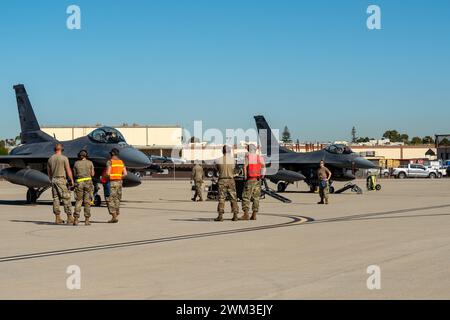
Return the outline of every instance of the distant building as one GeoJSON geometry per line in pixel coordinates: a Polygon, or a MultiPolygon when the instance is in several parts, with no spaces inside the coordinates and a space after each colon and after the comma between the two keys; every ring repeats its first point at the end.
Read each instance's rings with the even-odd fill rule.
{"type": "Polygon", "coordinates": [[[437,134],[439,135],[435,135],[435,145],[437,152],[437,157],[442,160],[450,160],[450,134],[437,134]]]}
{"type": "MultiPolygon", "coordinates": [[[[148,154],[163,156],[171,156],[172,150],[180,147],[183,142],[183,131],[181,127],[177,125],[159,126],[152,125],[144,126],[135,124],[130,126],[126,125],[116,126],[112,126],[121,132],[128,144],[133,146],[148,154]]],[[[61,141],[72,140],[87,135],[94,130],[102,126],[103,125],[95,125],[93,126],[46,126],[42,127],[42,130],[51,136],[61,141]]]]}

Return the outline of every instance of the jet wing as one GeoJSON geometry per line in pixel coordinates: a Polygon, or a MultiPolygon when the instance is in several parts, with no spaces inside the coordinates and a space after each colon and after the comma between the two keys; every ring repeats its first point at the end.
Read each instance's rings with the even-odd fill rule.
{"type": "MultiPolygon", "coordinates": [[[[5,156],[0,156],[0,164],[9,164],[13,166],[21,167],[25,167],[27,164],[32,163],[45,163],[48,161],[49,157],[44,156],[26,155],[9,155],[5,156]]],[[[102,164],[106,164],[107,160],[108,159],[102,158],[88,158],[95,163],[102,164]]],[[[68,159],[71,160],[77,160],[75,159],[68,159]]]]}
{"type": "Polygon", "coordinates": [[[46,162],[48,159],[48,157],[40,157],[32,155],[9,155],[5,156],[0,156],[0,163],[7,164],[19,164],[24,163],[22,164],[31,163],[37,163],[46,162]]]}

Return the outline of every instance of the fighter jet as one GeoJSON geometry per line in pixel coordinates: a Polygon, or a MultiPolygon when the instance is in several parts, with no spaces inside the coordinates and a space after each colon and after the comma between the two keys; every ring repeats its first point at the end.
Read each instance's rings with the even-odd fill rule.
{"type": "MultiPolygon", "coordinates": [[[[324,160],[327,167],[332,173],[332,181],[350,181],[355,179],[355,174],[358,169],[368,169],[377,167],[371,162],[353,152],[350,147],[343,145],[330,145],[323,149],[318,151],[304,153],[300,153],[292,151],[279,145],[279,143],[265,119],[262,115],[254,116],[261,142],[263,154],[266,154],[269,162],[271,157],[275,159],[275,152],[278,151],[278,159],[274,161],[278,164],[279,170],[275,173],[266,177],[271,181],[276,184],[278,192],[282,192],[286,190],[287,186],[291,183],[303,180],[308,184],[312,193],[319,184],[317,173],[320,161],[324,160]]],[[[331,191],[335,189],[331,187],[331,191]]]]}
{"type": "MultiPolygon", "coordinates": [[[[42,131],[37,120],[24,85],[18,84],[13,87],[15,91],[21,129],[21,145],[15,148],[6,156],[0,156],[0,163],[5,163],[11,166],[0,171],[0,176],[11,183],[24,186],[28,188],[26,199],[28,203],[35,203],[45,190],[51,187],[51,183],[46,171],[48,158],[53,154],[54,147],[58,140],[42,131]]],[[[88,135],[71,141],[63,141],[64,153],[69,159],[71,166],[76,161],[78,152],[83,149],[88,151],[90,160],[94,163],[95,170],[94,185],[97,194],[101,173],[104,169],[109,158],[109,152],[114,148],[120,149],[120,157],[124,162],[126,167],[131,169],[129,174],[125,177],[123,183],[124,187],[133,187],[140,184],[140,178],[132,173],[133,169],[140,169],[147,168],[151,163],[148,157],[143,153],[127,144],[121,133],[116,129],[109,127],[102,127],[95,130],[88,135]]],[[[97,206],[102,202],[99,195],[95,194],[94,202],[97,206]]]]}

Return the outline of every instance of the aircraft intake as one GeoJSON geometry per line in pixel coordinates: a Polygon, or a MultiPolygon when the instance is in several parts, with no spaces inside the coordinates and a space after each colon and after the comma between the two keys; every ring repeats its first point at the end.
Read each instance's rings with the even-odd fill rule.
{"type": "Polygon", "coordinates": [[[37,188],[50,187],[51,183],[47,175],[39,171],[32,169],[26,168],[22,168],[10,167],[12,168],[7,168],[0,171],[0,176],[6,180],[14,184],[25,186],[31,188],[37,188]]]}

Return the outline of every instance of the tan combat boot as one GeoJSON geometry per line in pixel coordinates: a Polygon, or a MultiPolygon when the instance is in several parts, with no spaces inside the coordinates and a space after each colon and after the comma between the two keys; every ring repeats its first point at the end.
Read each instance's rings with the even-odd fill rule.
{"type": "Polygon", "coordinates": [[[114,213],[113,212],[111,220],[108,221],[108,223],[116,223],[118,222],[117,215],[118,214],[114,213]]]}
{"type": "Polygon", "coordinates": [[[214,219],[214,221],[221,222],[223,221],[223,214],[221,213],[219,213],[218,217],[214,219]]]}
{"type": "Polygon", "coordinates": [[[75,217],[73,221],[73,225],[76,226],[79,224],[79,218],[77,217],[75,217]]]}
{"type": "Polygon", "coordinates": [[[239,220],[238,215],[238,213],[233,213],[233,216],[232,221],[238,221],[239,220]]]}
{"type": "Polygon", "coordinates": [[[253,212],[251,217],[250,220],[258,220],[256,219],[257,213],[257,212],[253,212]]]}
{"type": "Polygon", "coordinates": [[[68,214],[67,217],[67,224],[73,224],[74,222],[73,216],[70,214],[68,214]]]}
{"type": "Polygon", "coordinates": [[[61,218],[59,214],[56,214],[55,217],[55,224],[59,225],[62,224],[63,224],[63,220],[61,218]]]}
{"type": "Polygon", "coordinates": [[[249,220],[250,216],[249,216],[248,212],[244,212],[243,216],[240,218],[238,219],[241,220],[249,220]]]}
{"type": "Polygon", "coordinates": [[[85,225],[87,226],[91,225],[91,223],[89,219],[91,218],[86,217],[85,220],[85,225]]]}

